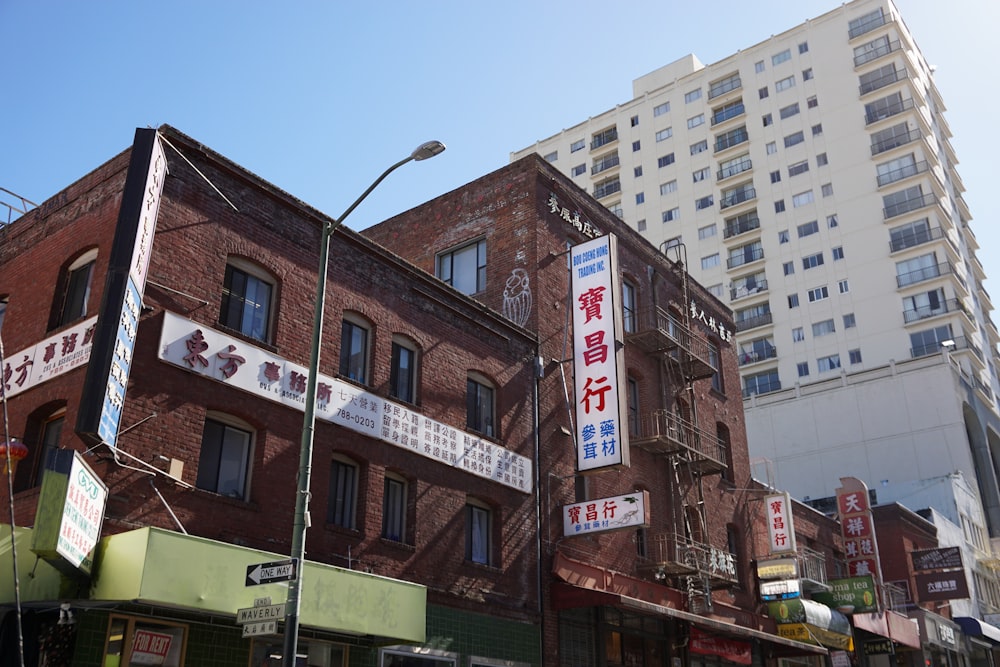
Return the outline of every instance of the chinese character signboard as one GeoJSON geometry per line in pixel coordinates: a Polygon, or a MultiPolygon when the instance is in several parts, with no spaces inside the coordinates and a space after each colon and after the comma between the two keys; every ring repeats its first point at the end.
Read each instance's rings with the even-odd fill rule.
{"type": "Polygon", "coordinates": [[[87,363],[90,357],[98,317],[93,317],[60,332],[30,347],[8,355],[0,372],[0,394],[4,394],[9,398],[51,379],[87,363]]]}
{"type": "Polygon", "coordinates": [[[769,552],[773,555],[796,553],[796,546],[791,504],[788,493],[767,495],[764,500],[765,504],[765,516],[767,521],[769,538],[769,552]]]}
{"type": "Polygon", "coordinates": [[[842,487],[836,490],[837,503],[849,575],[853,577],[872,575],[877,586],[881,581],[881,573],[876,540],[869,500],[868,488],[861,480],[851,477],[841,478],[842,487]]]}
{"type": "Polygon", "coordinates": [[[915,574],[917,594],[918,602],[943,601],[969,598],[969,590],[964,570],[951,570],[949,571],[915,574]]]}
{"type": "Polygon", "coordinates": [[[76,428],[78,435],[91,444],[104,443],[112,447],[116,445],[137,331],[150,254],[163,185],[167,170],[166,159],[154,129],[136,129],[131,159],[126,178],[94,339],[94,344],[87,372],[76,428]]]}
{"type": "Polygon", "coordinates": [[[93,561],[93,551],[100,536],[104,516],[107,494],[107,486],[87,465],[79,451],[55,449],[48,453],[36,513],[31,549],[40,557],[49,561],[58,569],[66,571],[76,569],[89,574],[93,561]]]}
{"type": "Polygon", "coordinates": [[[648,490],[620,496],[593,500],[563,506],[564,524],[564,536],[569,536],[643,527],[649,527],[648,516],[649,499],[648,490]]]}
{"type": "Polygon", "coordinates": [[[845,614],[878,612],[875,584],[871,574],[857,577],[840,579],[833,579],[829,581],[830,591],[815,591],[811,598],[845,614]]]}
{"type": "Polygon", "coordinates": [[[607,235],[573,247],[571,251],[571,264],[575,390],[577,431],[576,438],[578,470],[582,472],[630,464],[627,431],[624,418],[623,365],[624,346],[619,344],[618,334],[622,331],[620,299],[620,286],[617,274],[617,244],[615,235],[607,235]]]}
{"type": "Polygon", "coordinates": [[[910,553],[913,570],[919,572],[941,569],[962,568],[963,564],[960,547],[947,547],[945,548],[939,548],[923,550],[916,550],[910,553]]]}
{"type": "MultiPolygon", "coordinates": [[[[429,418],[406,405],[395,403],[349,383],[320,374],[316,400],[316,417],[478,476],[529,494],[533,486],[532,460],[489,441],[429,418]]],[[[161,360],[202,376],[298,410],[304,410],[308,370],[260,348],[169,312],[165,312],[158,353],[161,360]]]]}

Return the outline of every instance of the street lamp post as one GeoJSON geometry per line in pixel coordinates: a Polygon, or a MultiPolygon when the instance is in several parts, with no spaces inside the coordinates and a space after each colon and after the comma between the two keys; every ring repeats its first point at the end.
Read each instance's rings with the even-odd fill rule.
{"type": "Polygon", "coordinates": [[[290,582],[286,608],[283,659],[284,667],[295,667],[299,628],[299,615],[301,604],[302,578],[305,562],[305,543],[306,531],[309,525],[309,508],[312,454],[315,429],[315,406],[318,383],[319,368],[325,301],[330,239],[334,232],[354,209],[394,170],[411,161],[420,161],[436,156],[445,150],[445,145],[438,141],[431,141],[420,145],[408,156],[386,169],[339,218],[324,222],[321,230],[320,251],[316,300],[305,406],[300,446],[300,457],[291,552],[291,558],[297,559],[297,570],[295,579],[290,582]]]}

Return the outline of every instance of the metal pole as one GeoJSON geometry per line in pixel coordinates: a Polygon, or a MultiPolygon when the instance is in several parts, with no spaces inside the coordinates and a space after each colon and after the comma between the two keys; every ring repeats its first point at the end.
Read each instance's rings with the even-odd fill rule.
{"type": "Polygon", "coordinates": [[[321,232],[317,287],[309,369],[300,448],[300,456],[291,552],[291,558],[297,560],[296,577],[290,582],[285,614],[283,667],[295,667],[299,629],[302,583],[305,566],[305,543],[306,531],[309,525],[309,508],[312,458],[315,428],[315,405],[317,392],[325,302],[330,239],[335,231],[355,208],[394,170],[412,160],[422,160],[433,156],[444,150],[444,145],[439,142],[428,142],[417,149],[409,156],[386,169],[338,219],[324,222],[321,232]]]}

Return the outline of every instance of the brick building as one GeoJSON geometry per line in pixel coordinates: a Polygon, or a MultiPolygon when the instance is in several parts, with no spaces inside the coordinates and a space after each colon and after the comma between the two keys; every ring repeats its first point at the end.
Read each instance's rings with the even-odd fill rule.
{"type": "MultiPolygon", "coordinates": [[[[804,659],[826,653],[826,649],[777,636],[772,620],[762,616],[753,561],[761,556],[759,530],[766,530],[748,458],[731,310],[687,276],[684,245],[660,252],[537,155],[529,156],[361,233],[524,326],[538,335],[538,466],[540,473],[543,641],[546,664],[578,665],[663,664],[713,664],[721,660],[738,662],[794,655],[804,659]],[[571,297],[570,248],[607,235],[616,237],[624,366],[623,378],[631,464],[579,473],[579,455],[574,447],[575,416],[572,314],[579,305],[571,297]],[[649,492],[648,526],[612,532],[567,533],[565,507],[602,507],[605,499],[643,491],[649,492]]],[[[817,548],[833,556],[834,543],[828,519],[807,509],[801,529],[817,538],[817,548]]]]}
{"type": "MultiPolygon", "coordinates": [[[[47,664],[273,665],[282,640],[256,626],[264,634],[243,638],[237,621],[241,610],[269,597],[276,606],[286,594],[283,583],[249,586],[253,564],[280,562],[289,553],[321,228],[331,220],[169,126],[137,144],[0,230],[3,369],[9,432],[28,447],[13,476],[13,522],[4,532],[17,547],[0,553],[0,606],[14,612],[19,601],[28,665],[45,653],[47,664]],[[89,470],[97,505],[106,498],[104,525],[89,526],[101,538],[92,563],[66,557],[62,543],[48,553],[41,538],[43,513],[52,511],[43,483],[54,469],[89,470]],[[119,341],[108,351],[131,363],[115,446],[95,443],[82,418],[121,376],[91,383],[87,372],[97,364],[101,323],[133,318],[129,352],[119,341]],[[115,312],[116,231],[135,197],[131,169],[140,169],[139,198],[146,216],[157,198],[149,183],[162,184],[154,236],[144,236],[141,217],[135,247],[149,255],[144,295],[126,294],[115,312]],[[141,146],[151,154],[130,167],[141,146]]],[[[304,569],[300,651],[308,654],[308,665],[412,664],[417,652],[461,657],[462,664],[519,664],[538,662],[538,575],[535,533],[535,471],[531,398],[535,336],[345,227],[333,235],[304,569]]],[[[15,656],[17,613],[5,614],[0,628],[0,654],[15,656]]],[[[5,502],[0,522],[12,522],[5,502]]]]}

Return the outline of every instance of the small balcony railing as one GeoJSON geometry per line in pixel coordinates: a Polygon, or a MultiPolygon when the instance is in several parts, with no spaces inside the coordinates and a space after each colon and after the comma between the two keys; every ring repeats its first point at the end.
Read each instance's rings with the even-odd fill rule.
{"type": "Polygon", "coordinates": [[[726,467],[727,458],[727,446],[716,434],[701,430],[697,426],[668,410],[658,410],[639,416],[639,432],[630,436],[630,444],[657,454],[682,454],[684,461],[698,471],[707,474],[718,472],[726,467]]]}
{"type": "Polygon", "coordinates": [[[671,531],[647,535],[647,556],[638,561],[639,569],[647,572],[652,571],[667,576],[703,576],[708,580],[712,588],[726,587],[738,583],[739,564],[736,556],[724,548],[718,547],[689,538],[671,531]]]}
{"type": "Polygon", "coordinates": [[[715,83],[711,85],[708,94],[708,99],[713,99],[731,91],[736,90],[742,87],[741,79],[737,76],[732,76],[724,80],[715,83]]]}
{"type": "Polygon", "coordinates": [[[752,168],[752,161],[748,156],[738,162],[728,165],[724,168],[719,170],[716,175],[717,181],[721,181],[741,173],[748,171],[752,168]]]}
{"type": "Polygon", "coordinates": [[[865,95],[895,83],[907,79],[907,72],[905,68],[901,68],[890,73],[872,80],[863,82],[859,86],[860,95],[865,95]]]}
{"type": "Polygon", "coordinates": [[[724,238],[727,239],[760,228],[760,219],[755,213],[745,214],[739,216],[735,219],[727,222],[724,232],[724,238]]]}
{"type": "Polygon", "coordinates": [[[768,291],[768,284],[766,279],[762,278],[758,278],[752,284],[745,281],[741,281],[732,285],[730,289],[730,299],[734,300],[761,293],[768,291]]]}
{"type": "Polygon", "coordinates": [[[711,125],[714,126],[726,121],[740,116],[745,113],[745,105],[741,102],[734,104],[728,105],[713,112],[711,119],[711,125]]]}
{"type": "Polygon", "coordinates": [[[593,195],[595,199],[599,199],[621,191],[621,185],[620,181],[616,179],[616,180],[610,182],[595,186],[593,195]]]}
{"type": "Polygon", "coordinates": [[[933,193],[928,193],[923,195],[906,199],[887,206],[883,209],[884,219],[888,219],[932,205],[936,202],[936,198],[933,193]]]}
{"type": "Polygon", "coordinates": [[[945,299],[940,301],[935,305],[930,305],[908,309],[903,311],[904,323],[908,324],[951,312],[959,311],[968,314],[962,303],[957,299],[945,299]]]}
{"type": "Polygon", "coordinates": [[[617,128],[611,128],[613,129],[606,130],[597,135],[593,136],[590,146],[590,150],[595,150],[618,140],[618,133],[617,128]]]}
{"type": "Polygon", "coordinates": [[[875,48],[855,56],[854,61],[855,68],[867,63],[871,62],[891,53],[899,50],[901,46],[900,42],[897,40],[887,43],[881,44],[875,48]]]}
{"type": "Polygon", "coordinates": [[[757,246],[748,247],[750,248],[745,247],[727,257],[727,268],[731,269],[740,266],[764,259],[764,252],[763,247],[757,246]]]}
{"type": "Polygon", "coordinates": [[[720,211],[741,203],[756,199],[756,190],[752,187],[746,187],[739,190],[724,194],[720,201],[720,211]]]}
{"type": "Polygon", "coordinates": [[[929,168],[928,162],[924,161],[920,161],[913,164],[904,166],[884,173],[877,176],[877,182],[879,187],[891,184],[905,179],[918,174],[927,172],[929,168]]]}
{"type": "Polygon", "coordinates": [[[876,29],[881,26],[886,24],[887,20],[883,14],[871,18],[871,19],[864,22],[853,27],[849,28],[849,39],[853,39],[876,29]]]}
{"type": "MultiPolygon", "coordinates": [[[[912,358],[916,358],[941,353],[944,348],[942,341],[932,340],[911,348],[910,352],[912,358]]],[[[970,349],[967,339],[963,336],[948,339],[953,343],[950,347],[953,352],[959,350],[970,349]]]]}
{"type": "Polygon", "coordinates": [[[735,322],[736,331],[741,332],[753,329],[759,327],[771,324],[773,320],[773,316],[771,312],[768,312],[757,315],[737,320],[735,322]]]}
{"type": "Polygon", "coordinates": [[[603,159],[593,165],[591,172],[592,176],[602,172],[617,166],[620,164],[620,159],[618,155],[614,155],[603,159]]]}
{"type": "Polygon", "coordinates": [[[948,262],[922,267],[916,270],[897,275],[897,287],[900,288],[926,281],[945,275],[951,272],[951,266],[948,262]]]}
{"type": "Polygon", "coordinates": [[[870,125],[877,122],[894,116],[913,108],[914,104],[913,99],[906,99],[881,107],[876,110],[866,113],[865,118],[866,125],[870,125]]]}
{"type": "Polygon", "coordinates": [[[777,358],[777,354],[776,347],[770,343],[761,345],[757,345],[747,349],[741,349],[738,353],[738,366],[743,366],[752,364],[769,359],[777,358]]]}
{"type": "Polygon", "coordinates": [[[670,361],[679,365],[684,376],[694,380],[712,376],[718,369],[712,365],[709,341],[703,336],[699,336],[686,326],[679,318],[663,308],[654,307],[640,310],[634,314],[634,331],[626,335],[626,340],[652,355],[666,355],[670,361]]]}
{"type": "Polygon", "coordinates": [[[922,134],[918,128],[880,141],[872,143],[871,150],[873,156],[880,154],[901,146],[908,144],[921,138],[922,134]]]}
{"type": "Polygon", "coordinates": [[[762,395],[782,390],[780,380],[776,375],[767,382],[757,382],[749,386],[744,386],[742,393],[742,398],[747,399],[754,395],[762,395]]]}
{"type": "Polygon", "coordinates": [[[890,249],[893,253],[934,241],[939,240],[943,237],[943,230],[939,227],[926,228],[894,236],[890,241],[890,249]]]}
{"type": "Polygon", "coordinates": [[[743,129],[742,131],[729,133],[717,138],[714,144],[714,152],[717,153],[734,147],[748,141],[748,133],[743,129]]]}

